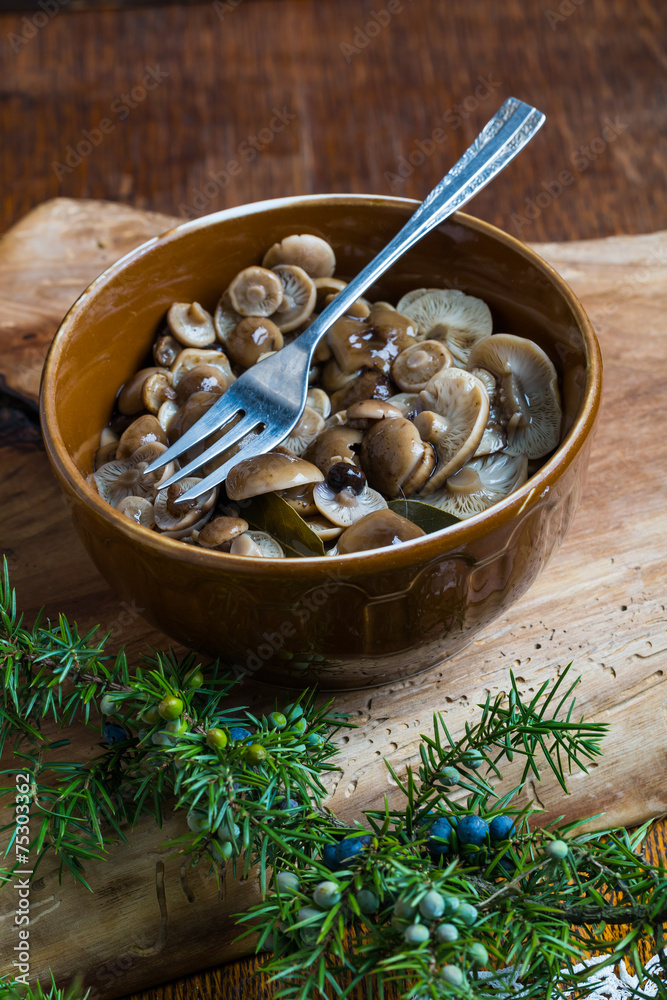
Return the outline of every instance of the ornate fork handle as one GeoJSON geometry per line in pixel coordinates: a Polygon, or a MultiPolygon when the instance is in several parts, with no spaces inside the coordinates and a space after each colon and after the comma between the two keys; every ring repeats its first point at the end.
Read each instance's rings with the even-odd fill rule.
{"type": "Polygon", "coordinates": [[[398,259],[431,230],[469,200],[498,174],[530,140],[545,121],[545,115],[536,109],[514,98],[508,98],[486,125],[469,148],[426,198],[401,230],[359,274],[336,296],[332,302],[294,343],[311,356],[320,340],[335,321],[346,312],[355,300],[398,259]]]}

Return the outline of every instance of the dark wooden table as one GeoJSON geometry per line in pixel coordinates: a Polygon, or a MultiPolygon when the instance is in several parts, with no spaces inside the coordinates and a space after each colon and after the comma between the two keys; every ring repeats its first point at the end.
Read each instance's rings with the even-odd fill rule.
{"type": "MultiPolygon", "coordinates": [[[[0,9],[0,233],[41,201],[58,195],[112,199],[188,218],[254,200],[306,192],[374,192],[423,198],[502,101],[511,94],[533,103],[547,114],[547,125],[515,163],[471,204],[470,211],[529,241],[577,239],[667,229],[667,116],[664,11],[660,0],[547,0],[543,3],[442,0],[230,0],[166,5],[53,0],[42,4],[2,2],[0,9]]],[[[200,974],[142,995],[158,998],[215,995],[228,1000],[272,997],[267,984],[249,976],[254,964],[250,960],[200,974]]],[[[651,850],[665,855],[665,826],[653,835],[651,850]]]]}

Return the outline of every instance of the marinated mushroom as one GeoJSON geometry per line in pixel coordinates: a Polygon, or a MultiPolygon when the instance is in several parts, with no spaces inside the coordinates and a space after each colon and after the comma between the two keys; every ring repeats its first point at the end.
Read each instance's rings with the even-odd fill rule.
{"type": "Polygon", "coordinates": [[[424,487],[436,464],[435,452],[431,445],[423,441],[414,423],[399,415],[391,419],[377,421],[364,436],[361,451],[361,465],[372,487],[389,498],[414,494],[424,487]]]}
{"type": "Polygon", "coordinates": [[[416,341],[417,327],[413,322],[395,311],[383,310],[375,310],[365,319],[357,319],[345,316],[335,322],[326,335],[328,344],[339,367],[342,372],[353,372],[363,368],[374,368],[386,374],[390,371],[392,363],[399,353],[416,341]]]}
{"type": "MultiPolygon", "coordinates": [[[[559,441],[560,409],[555,368],[536,344],[508,334],[491,335],[491,314],[484,303],[459,291],[419,288],[408,293],[397,304],[357,300],[320,343],[310,369],[306,408],[293,432],[269,454],[239,461],[227,477],[227,495],[217,504],[217,489],[188,504],[177,503],[185,491],[202,480],[194,477],[161,489],[178,466],[174,462],[150,476],[143,475],[149,463],[183,435],[227,390],[238,374],[283,349],[286,333],[303,331],[347,284],[333,274],[334,252],[320,237],[294,235],[272,246],[262,261],[241,270],[220,297],[213,317],[197,302],[173,303],[152,348],[156,365],[139,370],[121,389],[112,419],[100,438],[91,480],[119,513],[145,528],[218,552],[261,558],[284,558],[281,539],[251,528],[242,515],[242,501],[273,492],[300,515],[332,556],[397,544],[424,535],[420,527],[386,508],[388,497],[414,496],[463,518],[496,503],[521,486],[559,441]]],[[[253,433],[198,467],[198,476],[205,476],[245,449],[253,433]]],[[[179,456],[184,465],[194,460],[240,420],[241,415],[179,456]]]]}
{"type": "Polygon", "coordinates": [[[489,413],[486,426],[480,443],[475,453],[475,458],[494,453],[504,448],[506,444],[506,438],[503,415],[499,405],[499,393],[495,377],[488,371],[478,367],[471,369],[471,373],[485,385],[489,399],[489,413]]]}
{"type": "Polygon", "coordinates": [[[395,390],[395,385],[389,376],[379,371],[373,370],[367,370],[362,372],[355,378],[340,389],[332,393],[331,400],[332,411],[337,412],[342,409],[346,409],[356,402],[369,399],[388,400],[395,390]]]}
{"type": "Polygon", "coordinates": [[[382,420],[403,417],[402,411],[397,407],[381,399],[366,399],[354,403],[346,409],[346,422],[351,426],[365,431],[377,422],[382,420]]]}
{"type": "Polygon", "coordinates": [[[218,338],[224,344],[228,335],[238,324],[244,317],[234,309],[227,289],[224,291],[217,305],[214,315],[214,324],[218,338]]]}
{"type": "Polygon", "coordinates": [[[99,447],[95,454],[94,465],[95,471],[101,466],[115,459],[119,437],[116,433],[106,426],[101,433],[99,447]]]}
{"type": "Polygon", "coordinates": [[[142,393],[145,381],[152,375],[165,370],[158,367],[148,367],[138,371],[125,383],[118,396],[117,403],[119,412],[124,415],[133,416],[141,413],[145,406],[142,393]]]}
{"type": "Polygon", "coordinates": [[[117,505],[117,510],[136,523],[144,527],[151,528],[155,525],[154,509],[154,505],[152,501],[146,497],[135,495],[130,495],[121,500],[117,505]]]}
{"type": "Polygon", "coordinates": [[[273,273],[280,279],[282,290],[282,298],[273,318],[281,333],[285,333],[295,329],[311,316],[314,310],[316,301],[316,290],[313,282],[304,269],[295,265],[282,264],[275,267],[273,273]]]}
{"type": "Polygon", "coordinates": [[[327,427],[308,448],[304,454],[304,458],[315,465],[324,474],[322,478],[327,475],[331,466],[341,461],[346,461],[357,464],[358,460],[356,451],[362,443],[363,433],[359,430],[342,425],[327,427]]]}
{"type": "Polygon", "coordinates": [[[278,243],[273,244],[265,254],[262,263],[264,268],[274,268],[281,264],[296,265],[302,269],[312,278],[328,278],[334,274],[336,263],[334,251],[328,242],[317,236],[310,234],[288,236],[278,243]]]}
{"type": "Polygon", "coordinates": [[[235,538],[248,530],[249,526],[247,521],[240,517],[218,516],[211,520],[196,534],[195,541],[202,547],[213,549],[221,549],[229,544],[235,538]]]}
{"type": "Polygon", "coordinates": [[[274,451],[260,456],[243,460],[233,467],[226,480],[226,491],[231,500],[240,500],[271,492],[323,481],[324,477],[321,471],[314,465],[303,459],[274,451]]]}
{"type": "Polygon", "coordinates": [[[325,420],[331,413],[331,402],[328,394],[319,388],[310,388],[307,394],[307,405],[321,415],[325,420]]]}
{"type": "Polygon", "coordinates": [[[346,527],[373,511],[387,508],[386,500],[376,491],[366,485],[360,492],[356,492],[354,487],[346,486],[337,491],[326,482],[320,482],[313,488],[313,499],[320,513],[330,522],[342,527],[346,527]]]}
{"type": "Polygon", "coordinates": [[[289,488],[288,490],[277,491],[279,496],[283,499],[304,518],[317,515],[318,511],[313,499],[313,491],[314,483],[289,488]]]}
{"type": "Polygon", "coordinates": [[[482,382],[469,373],[457,368],[450,368],[444,370],[428,383],[427,388],[419,394],[419,404],[422,411],[415,416],[414,424],[423,440],[433,445],[437,455],[437,466],[431,477],[422,488],[422,492],[431,493],[440,488],[448,477],[464,465],[467,460],[472,457],[481,440],[488,416],[489,406],[488,396],[482,382]]]}
{"type": "Polygon", "coordinates": [[[259,531],[247,531],[233,539],[230,548],[230,552],[235,555],[259,558],[284,558],[285,554],[283,549],[276,539],[267,533],[259,531]]]}
{"type": "Polygon", "coordinates": [[[116,459],[123,460],[129,458],[141,447],[148,444],[158,443],[167,446],[167,437],[157,418],[153,415],[143,415],[134,420],[126,429],[121,436],[117,446],[116,459]]]}
{"type": "Polygon", "coordinates": [[[342,555],[356,552],[365,551],[398,544],[420,537],[424,536],[425,532],[412,522],[390,510],[386,509],[370,513],[358,520],[345,530],[339,538],[337,544],[338,553],[342,555]]]}
{"type": "Polygon", "coordinates": [[[235,380],[228,358],[222,350],[203,350],[187,348],[180,352],[170,369],[173,376],[173,383],[176,388],[180,381],[192,368],[202,365],[209,365],[220,370],[225,378],[227,385],[232,384],[235,380]]]}
{"type": "Polygon", "coordinates": [[[307,404],[298,422],[290,434],[282,443],[295,455],[301,456],[315,439],[320,435],[325,428],[324,418],[307,404]]]}
{"type": "Polygon", "coordinates": [[[283,286],[280,278],[273,271],[263,267],[251,266],[239,272],[232,281],[227,290],[232,308],[242,316],[256,316],[267,317],[272,315],[280,305],[283,298],[283,286]]]}
{"type": "Polygon", "coordinates": [[[492,320],[489,308],[483,301],[458,290],[444,289],[423,289],[420,296],[414,291],[399,302],[397,308],[417,323],[421,338],[444,341],[458,365],[465,366],[472,348],[479,342],[490,336],[492,331],[492,320]]]}
{"type": "Polygon", "coordinates": [[[515,455],[524,454],[533,459],[544,457],[557,447],[560,437],[561,416],[560,395],[555,367],[544,351],[532,341],[509,334],[496,334],[476,347],[470,356],[471,367],[478,366],[492,373],[498,382],[498,405],[504,416],[507,437],[506,452],[515,455]]]}
{"type": "Polygon", "coordinates": [[[218,396],[224,393],[231,383],[222,368],[208,364],[198,364],[190,368],[180,377],[175,390],[176,399],[179,405],[183,405],[193,394],[203,392],[218,396]]]}
{"type": "Polygon", "coordinates": [[[150,375],[143,383],[141,395],[144,408],[153,414],[157,415],[163,403],[175,400],[176,394],[173,385],[173,374],[168,370],[162,369],[150,375]]]}
{"type": "Polygon", "coordinates": [[[217,498],[218,491],[217,486],[202,496],[184,503],[176,502],[183,494],[203,481],[197,477],[188,477],[158,492],[154,504],[155,521],[162,533],[171,538],[178,539],[190,535],[193,529],[200,530],[210,517],[217,498]]]}
{"type": "Polygon", "coordinates": [[[99,495],[112,506],[117,507],[122,500],[129,497],[139,497],[152,500],[155,496],[159,483],[176,471],[173,462],[164,468],[149,474],[145,473],[146,468],[167,449],[162,443],[152,442],[136,449],[132,454],[122,460],[116,459],[101,466],[93,473],[93,479],[99,495]]]}
{"type": "Polygon", "coordinates": [[[393,380],[402,391],[416,393],[424,389],[429,381],[444,368],[452,367],[454,363],[452,355],[443,342],[432,340],[424,340],[407,348],[398,355],[391,366],[391,375],[393,380]]]}
{"type": "Polygon", "coordinates": [[[167,323],[173,336],[178,342],[186,347],[195,348],[203,348],[215,342],[216,334],[212,316],[198,302],[188,303],[182,303],[174,302],[167,313],[167,323]]]}
{"type": "Polygon", "coordinates": [[[347,286],[347,282],[343,280],[328,276],[314,277],[313,278],[317,296],[316,307],[320,312],[325,306],[325,300],[330,296],[335,295],[347,286]]]}
{"type": "Polygon", "coordinates": [[[527,479],[528,460],[525,455],[513,456],[502,451],[491,455],[473,459],[446,480],[444,488],[435,494],[429,496],[429,503],[443,509],[459,518],[464,519],[471,517],[503,499],[520,487],[527,479]]]}
{"type": "Polygon", "coordinates": [[[169,369],[182,349],[182,345],[169,333],[162,333],[156,339],[153,346],[153,355],[156,365],[169,369]]]}
{"type": "Polygon", "coordinates": [[[272,320],[264,317],[249,316],[244,318],[228,333],[224,342],[225,349],[232,361],[246,368],[250,367],[270,353],[274,353],[283,347],[284,340],[281,332],[272,320]]]}

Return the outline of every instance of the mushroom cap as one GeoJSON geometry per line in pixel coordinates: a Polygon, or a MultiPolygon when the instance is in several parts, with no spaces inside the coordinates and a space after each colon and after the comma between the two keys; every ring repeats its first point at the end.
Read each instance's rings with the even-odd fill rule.
{"type": "Polygon", "coordinates": [[[560,440],[561,412],[558,378],[554,365],[544,351],[532,341],[509,334],[497,334],[475,347],[470,356],[470,365],[486,369],[494,375],[498,384],[498,407],[502,411],[506,427],[507,439],[506,452],[515,455],[524,454],[533,459],[543,457],[556,448],[560,440]]]}
{"type": "Polygon", "coordinates": [[[244,499],[271,492],[288,489],[292,487],[321,482],[324,478],[323,474],[316,466],[301,458],[273,451],[263,455],[243,460],[231,469],[226,481],[226,488],[229,498],[233,500],[244,499]]]}
{"type": "Polygon", "coordinates": [[[176,389],[176,398],[179,404],[183,405],[189,397],[196,393],[205,392],[219,396],[225,392],[230,383],[223,369],[218,366],[207,364],[198,364],[186,371],[179,379],[176,389]]]}
{"type": "Polygon", "coordinates": [[[389,397],[387,402],[399,409],[404,417],[412,420],[419,408],[419,398],[418,393],[408,393],[402,392],[389,397]]]}
{"type": "Polygon", "coordinates": [[[527,479],[528,458],[524,455],[514,456],[504,452],[498,452],[494,454],[473,459],[446,480],[444,488],[429,497],[429,503],[442,509],[462,519],[468,518],[484,510],[503,499],[521,486],[527,479]]]}
{"type": "Polygon", "coordinates": [[[317,297],[316,303],[318,310],[322,310],[325,306],[325,299],[331,295],[335,295],[346,287],[348,283],[344,280],[328,276],[313,277],[316,289],[317,297]]]}
{"type": "Polygon", "coordinates": [[[372,487],[390,498],[415,493],[424,486],[435,466],[436,460],[433,448],[422,440],[416,425],[401,416],[393,419],[378,421],[364,435],[361,452],[361,465],[372,487]]]}
{"type": "Polygon", "coordinates": [[[117,505],[118,512],[125,515],[136,523],[147,528],[151,528],[155,525],[154,510],[154,505],[152,501],[146,497],[135,495],[130,495],[121,500],[117,505]]]}
{"type": "Polygon", "coordinates": [[[174,302],[167,313],[167,323],[170,330],[176,340],[186,347],[203,348],[215,342],[216,334],[212,316],[198,302],[188,303],[174,302]]]}
{"type": "Polygon", "coordinates": [[[169,369],[182,349],[182,346],[170,333],[162,332],[156,339],[153,346],[153,355],[156,365],[169,369]]]}
{"type": "Polygon", "coordinates": [[[409,319],[395,311],[385,310],[373,310],[366,319],[358,319],[348,316],[342,317],[334,323],[327,333],[327,342],[341,371],[352,372],[364,367],[376,369],[385,373],[389,372],[393,361],[399,353],[415,342],[418,330],[415,324],[409,319]]]}
{"type": "Polygon", "coordinates": [[[325,420],[331,413],[331,402],[327,393],[322,388],[310,388],[307,394],[307,405],[321,415],[325,420]]]}
{"type": "Polygon", "coordinates": [[[167,400],[161,404],[156,416],[166,435],[169,436],[171,424],[172,420],[178,412],[179,408],[175,400],[167,400]]]}
{"type": "Polygon", "coordinates": [[[231,554],[259,558],[284,558],[285,554],[283,549],[275,538],[266,532],[249,530],[233,539],[230,549],[231,554]]]}
{"type": "Polygon", "coordinates": [[[490,454],[504,449],[507,442],[504,425],[504,419],[500,409],[498,399],[499,395],[496,380],[493,374],[485,369],[478,367],[471,369],[471,374],[480,379],[486,388],[489,399],[489,415],[482,439],[474,455],[475,458],[490,454]]]}
{"type": "Polygon", "coordinates": [[[321,515],[317,514],[307,518],[306,522],[311,530],[315,532],[322,541],[328,541],[332,540],[340,535],[344,529],[339,525],[333,523],[321,515]]]}
{"type": "Polygon", "coordinates": [[[295,265],[301,268],[312,278],[327,278],[334,274],[336,263],[334,251],[327,241],[317,236],[311,234],[289,235],[278,243],[273,244],[266,253],[262,263],[265,268],[272,268],[284,264],[295,265]]]}
{"type": "Polygon", "coordinates": [[[177,504],[176,500],[191,488],[203,481],[198,477],[187,477],[165,489],[159,490],[155,499],[154,508],[156,525],[164,535],[178,539],[190,534],[193,529],[200,530],[210,517],[218,495],[218,487],[215,487],[202,496],[183,504],[177,504]]]}
{"type": "MultiPolygon", "coordinates": [[[[116,507],[121,501],[130,496],[153,500],[159,483],[165,476],[165,469],[161,469],[149,474],[144,474],[148,465],[166,451],[166,444],[152,442],[134,450],[132,454],[121,460],[117,459],[100,466],[92,475],[99,495],[112,506],[116,507]]],[[[175,466],[170,462],[167,475],[171,475],[175,466]]]]}
{"type": "Polygon", "coordinates": [[[366,430],[375,423],[382,420],[402,417],[403,413],[399,408],[381,399],[365,399],[351,404],[346,411],[346,419],[349,426],[366,430]]]}
{"type": "Polygon", "coordinates": [[[248,522],[239,517],[219,516],[207,522],[198,534],[197,543],[203,547],[215,549],[225,545],[239,535],[248,530],[248,522]]]}
{"type": "Polygon", "coordinates": [[[472,457],[481,440],[488,416],[489,402],[483,383],[468,372],[455,368],[448,368],[443,370],[428,383],[427,388],[419,394],[419,405],[422,411],[415,416],[414,423],[424,441],[431,443],[435,448],[438,459],[436,470],[421,490],[425,493],[432,493],[441,487],[447,478],[463,466],[468,459],[472,457]]]}
{"type": "Polygon", "coordinates": [[[173,376],[173,383],[176,388],[184,375],[193,368],[200,365],[209,365],[219,369],[224,375],[228,385],[232,384],[235,380],[228,358],[222,350],[206,350],[191,348],[186,348],[180,352],[170,369],[173,376]]]}
{"type": "Polygon", "coordinates": [[[361,551],[365,551],[402,543],[425,535],[425,532],[414,523],[392,511],[387,509],[373,512],[358,520],[344,531],[337,543],[337,552],[342,555],[361,551]]]}
{"type": "Polygon", "coordinates": [[[381,400],[388,400],[394,391],[395,386],[389,375],[374,369],[361,370],[358,376],[350,381],[340,389],[336,390],[331,397],[332,412],[336,412],[349,407],[359,401],[372,399],[381,400]]]}
{"type": "Polygon", "coordinates": [[[347,527],[371,512],[388,508],[385,499],[377,492],[366,485],[360,493],[356,494],[351,488],[347,487],[337,493],[325,482],[320,482],[313,488],[313,499],[320,513],[329,521],[342,527],[347,527]]]}
{"type": "Polygon", "coordinates": [[[289,332],[295,329],[311,316],[314,310],[316,301],[316,291],[314,283],[305,270],[298,266],[290,264],[280,264],[273,269],[273,274],[281,281],[282,295],[273,318],[281,333],[289,332]]]}
{"type": "Polygon", "coordinates": [[[391,373],[393,380],[402,391],[416,393],[424,389],[431,378],[443,369],[454,366],[454,358],[442,341],[424,340],[407,348],[399,354],[392,364],[391,373]]]}
{"type": "Polygon", "coordinates": [[[173,387],[173,376],[169,370],[165,369],[152,374],[144,381],[142,389],[142,398],[145,409],[151,413],[157,415],[160,408],[164,402],[175,400],[176,393],[173,387]]]}
{"type": "Polygon", "coordinates": [[[443,289],[425,289],[422,294],[415,297],[406,303],[404,297],[399,304],[400,310],[418,324],[420,337],[444,341],[457,363],[464,366],[474,345],[490,336],[492,331],[492,320],[489,308],[482,300],[465,294],[459,290],[443,289]]]}
{"type": "Polygon", "coordinates": [[[255,266],[250,266],[238,273],[230,284],[227,290],[232,308],[242,316],[260,316],[267,317],[273,314],[280,305],[283,295],[283,288],[281,280],[273,271],[263,267],[255,266]]]}
{"type": "Polygon", "coordinates": [[[274,322],[266,317],[247,316],[243,318],[226,336],[224,343],[227,352],[232,361],[246,368],[250,367],[258,362],[262,356],[270,352],[274,353],[283,347],[284,341],[282,334],[274,322]]]}
{"type": "Polygon", "coordinates": [[[314,484],[310,483],[303,486],[297,486],[277,493],[302,517],[309,517],[319,513],[313,499],[313,490],[314,484]]]}
{"type": "Polygon", "coordinates": [[[139,417],[130,424],[123,433],[118,443],[116,455],[117,459],[122,460],[129,458],[132,454],[145,445],[154,443],[167,444],[167,437],[157,418],[153,415],[144,415],[139,417]]]}
{"type": "Polygon", "coordinates": [[[153,366],[141,369],[134,374],[123,386],[118,395],[117,404],[119,412],[124,415],[131,416],[141,413],[145,407],[142,395],[144,383],[151,375],[165,371],[165,369],[153,366]]]}
{"type": "Polygon", "coordinates": [[[224,291],[219,300],[213,317],[216,333],[220,341],[224,344],[228,335],[238,324],[244,317],[234,309],[227,289],[224,291]]]}
{"type": "Polygon", "coordinates": [[[324,474],[322,478],[327,475],[331,466],[341,461],[349,461],[358,465],[357,455],[354,448],[360,446],[363,438],[363,433],[359,430],[343,425],[327,427],[308,448],[303,457],[311,462],[324,474]]]}
{"type": "Polygon", "coordinates": [[[312,442],[320,435],[325,428],[325,423],[323,418],[318,412],[306,405],[298,422],[289,435],[281,444],[289,449],[294,455],[301,456],[312,442]]]}
{"type": "MultiPolygon", "coordinates": [[[[344,315],[354,318],[361,319],[365,319],[370,315],[371,309],[370,305],[366,299],[360,297],[353,302],[348,306],[344,315]]],[[[338,292],[332,293],[325,296],[322,304],[324,308],[331,304],[337,296],[338,292]]]]}
{"type": "Polygon", "coordinates": [[[344,372],[333,357],[323,365],[321,380],[324,390],[330,393],[337,391],[347,385],[361,374],[361,370],[350,372],[344,372]]]}

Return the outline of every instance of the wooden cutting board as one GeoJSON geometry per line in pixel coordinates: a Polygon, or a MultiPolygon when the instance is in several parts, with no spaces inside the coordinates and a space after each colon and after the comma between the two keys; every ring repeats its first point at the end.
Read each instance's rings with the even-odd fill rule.
{"type": "MultiPolygon", "coordinates": [[[[442,666],[402,683],[336,697],[337,709],[350,712],[360,727],[342,740],[341,771],[331,782],[331,808],[350,820],[388,795],[395,804],[400,800],[382,761],[386,757],[398,771],[417,760],[418,733],[430,731],[433,710],[441,711],[456,735],[487,694],[506,690],[511,667],[526,694],[559,673],[570,660],[582,678],[578,698],[582,713],[611,725],[604,757],[586,775],[574,774],[567,800],[549,779],[532,789],[549,816],[606,814],[597,824],[633,824],[667,810],[667,620],[665,595],[667,440],[663,427],[667,386],[667,232],[649,235],[537,247],[578,292],[599,334],[605,366],[605,394],[584,497],[567,539],[531,590],[467,649],[442,666]]],[[[0,240],[0,381],[21,403],[0,409],[0,538],[28,620],[43,604],[50,615],[62,610],[84,628],[98,623],[134,656],[149,644],[164,645],[169,641],[142,621],[138,607],[122,606],[90,563],[73,531],[44,456],[34,416],[42,359],[60,318],[78,294],[108,263],[145,239],[173,225],[173,219],[114,204],[57,199],[35,210],[0,240]]],[[[255,884],[239,884],[227,872],[220,893],[202,873],[187,873],[159,847],[166,835],[184,828],[181,817],[169,817],[162,832],[146,823],[104,863],[88,866],[93,896],[66,879],[60,887],[53,867],[46,866],[32,890],[31,969],[42,972],[50,968],[62,983],[81,970],[98,997],[112,998],[230,959],[242,953],[230,916],[257,898],[255,884]]],[[[15,897],[10,887],[0,892],[0,973],[10,971],[15,897]]],[[[235,700],[262,712],[284,693],[255,683],[240,688],[235,700]]],[[[75,736],[76,749],[84,753],[92,744],[89,733],[75,736]]]]}

